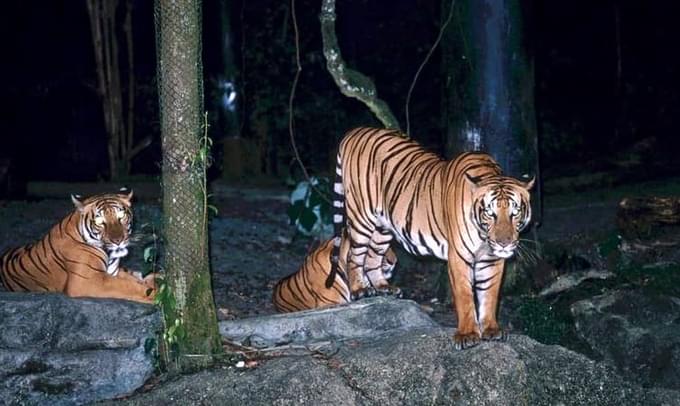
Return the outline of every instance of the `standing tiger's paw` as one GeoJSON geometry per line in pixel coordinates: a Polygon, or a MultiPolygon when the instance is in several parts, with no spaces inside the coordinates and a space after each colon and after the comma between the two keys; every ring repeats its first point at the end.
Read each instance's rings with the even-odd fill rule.
{"type": "Polygon", "coordinates": [[[472,347],[478,345],[481,341],[479,333],[457,333],[453,337],[455,349],[460,350],[472,347]]]}
{"type": "Polygon", "coordinates": [[[500,327],[496,326],[495,328],[487,328],[483,331],[482,336],[482,340],[491,341],[503,341],[507,340],[507,332],[500,327]]]}

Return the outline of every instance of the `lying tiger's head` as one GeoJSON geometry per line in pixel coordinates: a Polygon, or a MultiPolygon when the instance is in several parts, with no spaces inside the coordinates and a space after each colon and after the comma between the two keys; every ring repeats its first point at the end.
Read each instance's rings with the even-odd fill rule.
{"type": "Polygon", "coordinates": [[[500,258],[508,258],[513,255],[519,241],[519,233],[529,224],[531,217],[531,210],[529,190],[533,187],[534,179],[525,183],[511,177],[497,176],[478,180],[468,176],[472,192],[472,209],[471,213],[472,221],[480,236],[488,245],[492,254],[500,258]]]}
{"type": "Polygon", "coordinates": [[[79,232],[87,243],[106,251],[110,260],[123,257],[128,253],[127,248],[132,227],[132,220],[131,201],[133,194],[132,190],[121,189],[118,193],[98,195],[85,199],[77,195],[72,195],[72,200],[80,215],[79,232]]]}

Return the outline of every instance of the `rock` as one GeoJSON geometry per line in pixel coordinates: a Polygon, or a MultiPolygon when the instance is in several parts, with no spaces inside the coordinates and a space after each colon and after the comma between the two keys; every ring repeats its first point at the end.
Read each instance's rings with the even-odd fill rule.
{"type": "MultiPolygon", "coordinates": [[[[259,317],[248,321],[252,327],[262,322],[270,332],[277,321],[295,330],[304,324],[308,327],[307,342],[299,335],[296,342],[303,343],[333,337],[343,331],[344,340],[338,340],[336,352],[325,355],[312,351],[305,355],[281,356],[281,352],[266,350],[260,353],[249,352],[249,359],[242,363],[234,361],[213,369],[179,377],[161,384],[151,391],[115,402],[131,405],[164,405],[169,403],[231,405],[447,405],[451,404],[536,405],[579,405],[678,404],[680,392],[674,390],[646,389],[625,380],[610,366],[596,362],[562,347],[543,345],[526,336],[510,335],[508,342],[486,342],[465,351],[455,350],[452,339],[454,330],[423,321],[426,316],[412,302],[385,298],[376,298],[326,310],[288,314],[284,317],[259,317]],[[386,322],[384,317],[391,314],[397,319],[402,316],[418,320],[421,325],[408,327],[395,321],[386,322]],[[366,333],[371,317],[375,317],[378,334],[372,336],[366,333]]],[[[283,328],[275,334],[285,336],[283,328]]],[[[273,341],[277,340],[273,334],[267,336],[273,341]]]]}
{"type": "Polygon", "coordinates": [[[343,305],[317,310],[225,321],[218,323],[221,335],[231,341],[240,344],[245,344],[260,348],[284,344],[309,343],[327,340],[341,340],[353,338],[374,337],[391,330],[425,327],[433,327],[438,325],[414,302],[409,300],[400,300],[388,297],[374,297],[343,305]]]}
{"type": "Polygon", "coordinates": [[[615,291],[574,303],[570,309],[575,318],[577,332],[607,363],[617,368],[623,376],[646,387],[655,386],[680,390],[680,299],[661,295],[653,295],[636,290],[634,291],[615,291]]]}
{"type": "Polygon", "coordinates": [[[447,405],[451,404],[536,405],[590,405],[677,404],[679,392],[647,390],[623,380],[612,368],[560,347],[543,345],[525,336],[511,335],[507,342],[488,342],[464,351],[454,350],[451,337],[454,331],[435,326],[410,330],[397,330],[377,338],[363,338],[344,342],[338,353],[330,357],[308,356],[283,357],[263,360],[254,368],[240,369],[230,366],[183,376],[162,384],[150,392],[136,395],[119,403],[131,405],[163,405],[175,402],[180,404],[251,405],[447,405]]]}
{"type": "Polygon", "coordinates": [[[560,293],[572,289],[576,287],[586,280],[599,279],[603,280],[611,278],[615,276],[614,273],[604,270],[588,269],[590,270],[572,272],[559,277],[553,282],[551,284],[540,291],[539,296],[548,296],[560,293]]]}
{"type": "Polygon", "coordinates": [[[2,292],[0,298],[0,403],[17,404],[81,404],[128,394],[140,387],[154,372],[153,358],[145,350],[146,340],[154,337],[155,332],[161,328],[160,317],[154,306],[113,299],[74,299],[58,294],[31,294],[2,292]]]}

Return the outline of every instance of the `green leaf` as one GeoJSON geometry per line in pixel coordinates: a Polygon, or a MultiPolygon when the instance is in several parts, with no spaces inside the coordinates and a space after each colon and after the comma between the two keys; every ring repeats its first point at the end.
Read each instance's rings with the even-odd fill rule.
{"type": "Polygon", "coordinates": [[[318,220],[317,216],[312,209],[306,208],[302,212],[299,219],[299,223],[305,231],[311,232],[314,226],[318,220]]]}
{"type": "Polygon", "coordinates": [[[288,207],[287,212],[288,216],[290,220],[290,224],[295,224],[304,209],[304,203],[302,200],[298,200],[288,207]]]}
{"type": "Polygon", "coordinates": [[[155,246],[149,246],[145,248],[143,252],[143,256],[144,262],[149,263],[153,262],[155,260],[156,256],[156,250],[155,246]]]}

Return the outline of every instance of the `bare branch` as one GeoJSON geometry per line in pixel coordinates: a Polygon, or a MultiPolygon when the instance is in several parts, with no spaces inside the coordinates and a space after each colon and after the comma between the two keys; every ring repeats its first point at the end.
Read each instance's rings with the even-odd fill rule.
{"type": "Polygon", "coordinates": [[[377,97],[377,91],[371,79],[359,72],[348,68],[341,55],[335,32],[335,22],[336,18],[335,7],[335,0],[323,0],[320,16],[324,56],[327,62],[327,68],[342,93],[347,96],[358,99],[366,105],[386,128],[399,129],[399,123],[387,104],[377,97]]]}

